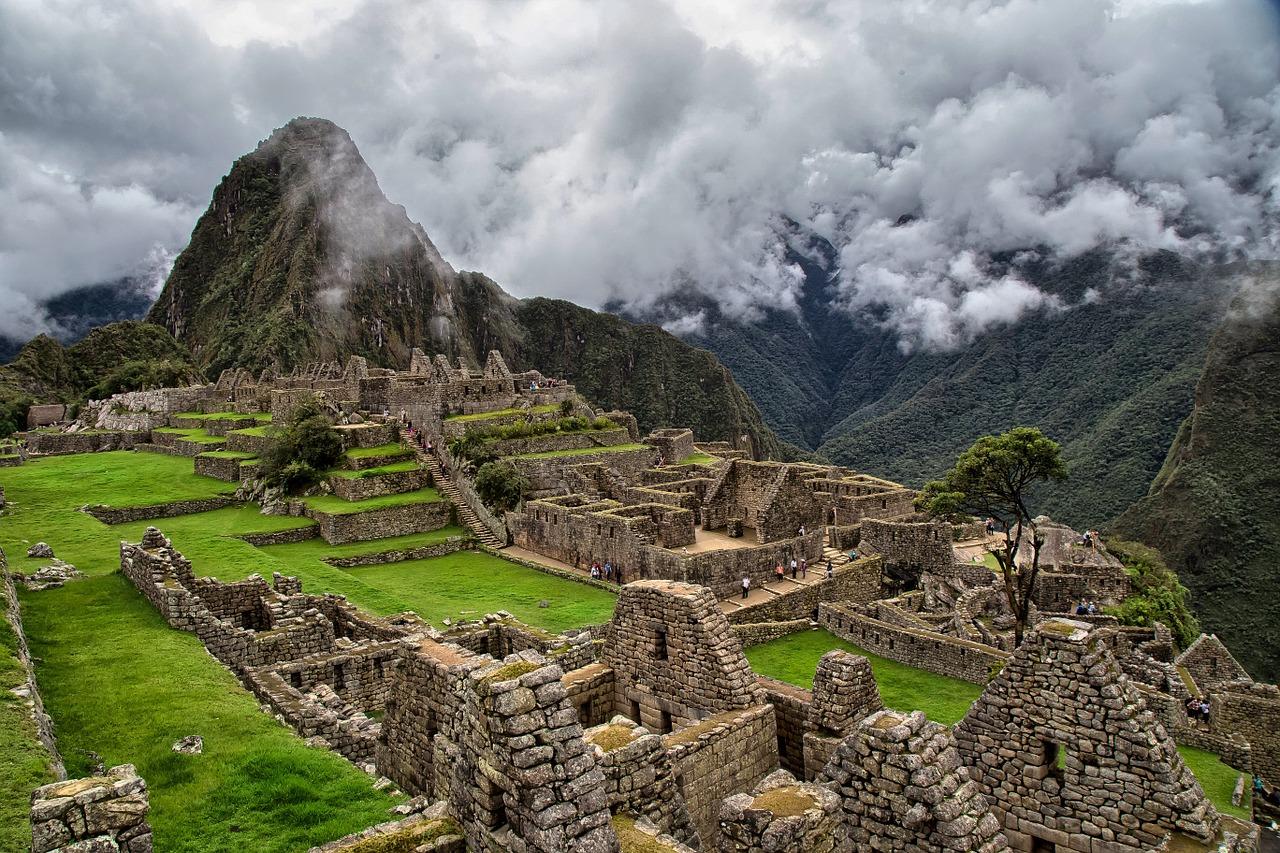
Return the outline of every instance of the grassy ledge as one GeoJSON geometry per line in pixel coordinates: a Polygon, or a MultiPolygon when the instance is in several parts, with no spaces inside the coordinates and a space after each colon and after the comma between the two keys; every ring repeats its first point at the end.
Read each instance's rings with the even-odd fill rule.
{"type": "Polygon", "coordinates": [[[628,443],[619,445],[601,446],[555,451],[549,451],[515,455],[506,458],[517,459],[541,459],[576,456],[651,449],[649,445],[634,443],[628,443]]]}
{"type": "Polygon", "coordinates": [[[441,502],[441,498],[438,491],[433,488],[425,488],[420,490],[384,496],[357,501],[348,501],[335,495],[323,495],[303,498],[304,505],[313,510],[335,515],[361,513],[384,508],[441,502]]]}

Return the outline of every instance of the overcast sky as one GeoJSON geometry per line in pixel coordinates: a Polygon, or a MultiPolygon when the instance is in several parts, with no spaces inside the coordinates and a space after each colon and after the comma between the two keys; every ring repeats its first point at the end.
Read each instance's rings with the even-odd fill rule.
{"type": "Polygon", "coordinates": [[[513,294],[562,296],[593,307],[615,298],[640,308],[690,283],[715,297],[733,315],[793,304],[800,275],[783,258],[786,218],[824,235],[841,251],[834,302],[850,310],[881,305],[907,345],[946,346],[1049,301],[1031,285],[988,269],[988,253],[1039,245],[1066,256],[1100,244],[1274,258],[1280,200],[1280,27],[1274,5],[1262,0],[774,0],[491,0],[204,0],[0,0],[0,333],[26,338],[44,328],[37,300],[75,286],[144,271],[161,278],[232,161],[294,115],[324,116],[348,129],[392,200],[404,204],[455,267],[485,271],[513,294]]]}

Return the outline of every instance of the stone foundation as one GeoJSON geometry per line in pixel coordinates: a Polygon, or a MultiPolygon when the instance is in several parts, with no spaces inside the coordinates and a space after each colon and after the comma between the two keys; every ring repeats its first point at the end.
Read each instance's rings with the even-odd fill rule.
{"type": "Polygon", "coordinates": [[[146,784],[132,765],[120,765],[109,770],[106,775],[59,782],[39,788],[32,794],[31,818],[32,824],[32,853],[49,853],[53,851],[126,851],[130,853],[152,853],[151,829],[147,821],[149,802],[146,784]]]}

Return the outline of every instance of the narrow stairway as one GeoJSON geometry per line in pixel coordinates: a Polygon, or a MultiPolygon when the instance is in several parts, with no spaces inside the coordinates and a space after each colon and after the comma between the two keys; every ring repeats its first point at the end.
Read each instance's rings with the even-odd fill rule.
{"type": "Polygon", "coordinates": [[[465,500],[455,484],[444,473],[439,461],[416,444],[410,437],[406,429],[400,431],[402,442],[413,450],[418,460],[423,463],[431,474],[435,486],[445,498],[455,506],[459,521],[468,528],[482,545],[495,549],[506,548],[506,543],[500,540],[481,520],[465,500]]]}

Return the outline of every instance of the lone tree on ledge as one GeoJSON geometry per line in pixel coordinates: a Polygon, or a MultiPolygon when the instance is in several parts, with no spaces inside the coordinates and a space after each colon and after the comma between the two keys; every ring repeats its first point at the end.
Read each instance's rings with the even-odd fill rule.
{"type": "Polygon", "coordinates": [[[929,482],[915,500],[915,508],[932,516],[952,520],[967,514],[996,519],[1003,525],[1003,543],[992,551],[1000,567],[1006,599],[1015,620],[1015,646],[1022,643],[1028,619],[1031,598],[1039,569],[1040,552],[1044,541],[1027,506],[1028,492],[1037,483],[1063,480],[1068,476],[1059,445],[1035,428],[1019,427],[997,436],[984,436],[958,457],[954,466],[941,480],[929,482]],[[1030,534],[1031,560],[1019,564],[1017,559],[1025,530],[1030,534]]]}

